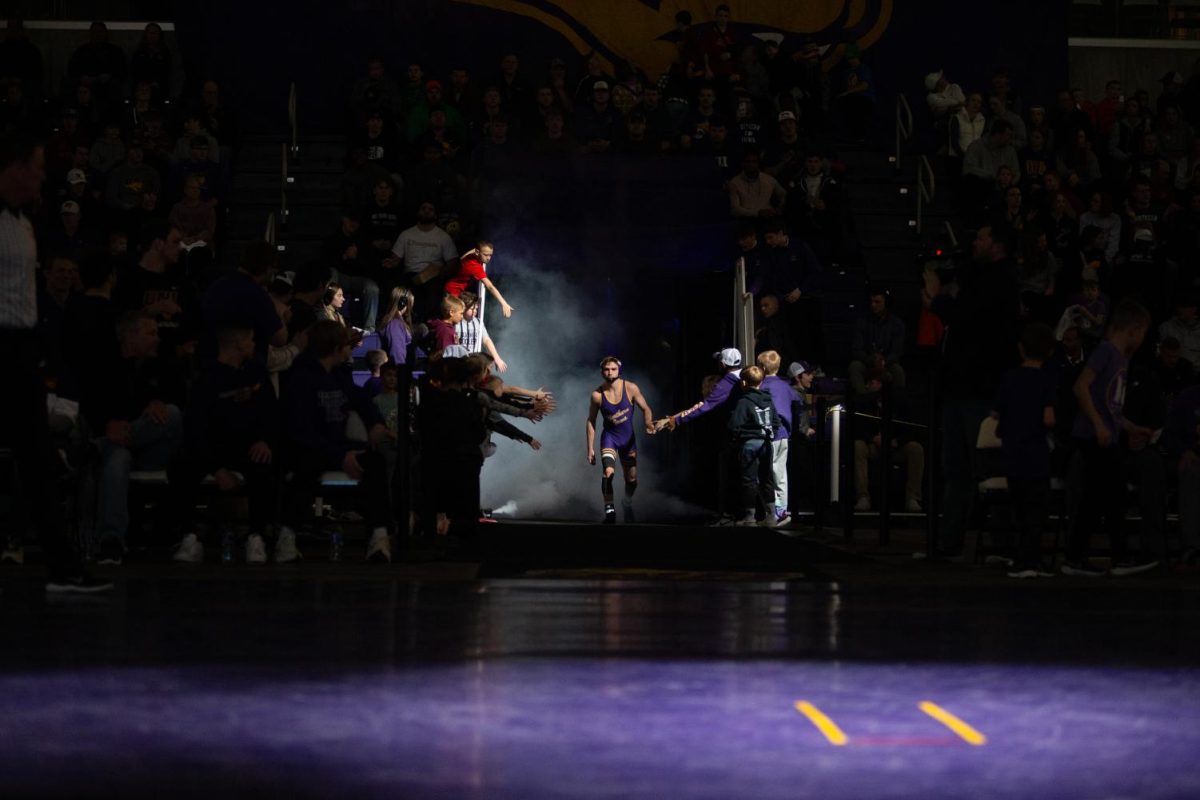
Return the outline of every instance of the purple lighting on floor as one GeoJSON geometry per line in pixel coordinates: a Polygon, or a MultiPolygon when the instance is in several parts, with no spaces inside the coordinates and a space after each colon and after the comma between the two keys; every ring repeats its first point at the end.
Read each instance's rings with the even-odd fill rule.
{"type": "Polygon", "coordinates": [[[82,670],[0,676],[0,773],[6,794],[140,795],[147,786],[178,786],[177,795],[201,794],[228,785],[284,789],[293,796],[524,797],[868,798],[1108,796],[1151,798],[1200,797],[1200,724],[1200,670],[1186,670],[738,661],[512,659],[349,671],[208,666],[82,670]],[[929,699],[986,735],[987,744],[973,748],[917,706],[929,699]],[[802,697],[818,708],[849,737],[846,746],[834,747],[793,706],[802,697]]]}

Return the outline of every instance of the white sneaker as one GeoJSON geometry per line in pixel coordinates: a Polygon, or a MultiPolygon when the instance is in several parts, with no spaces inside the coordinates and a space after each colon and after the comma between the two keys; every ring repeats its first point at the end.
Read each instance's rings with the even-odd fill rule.
{"type": "Polygon", "coordinates": [[[751,513],[736,521],[734,525],[738,527],[755,527],[759,525],[754,514],[751,513]]]}
{"type": "Polygon", "coordinates": [[[178,562],[187,563],[199,563],[203,562],[204,556],[204,548],[195,533],[189,533],[183,537],[181,541],[177,546],[173,559],[178,562]]]}
{"type": "Polygon", "coordinates": [[[391,563],[391,547],[390,538],[385,528],[375,528],[372,534],[367,548],[366,559],[369,562],[384,563],[391,563]]]}
{"type": "Polygon", "coordinates": [[[905,507],[906,512],[911,513],[923,513],[923,508],[917,498],[910,498],[906,500],[905,507]]]}
{"type": "Polygon", "coordinates": [[[285,526],[281,528],[276,541],[274,553],[274,559],[276,563],[291,563],[301,558],[301,554],[296,545],[295,534],[290,528],[285,526]]]}
{"type": "Polygon", "coordinates": [[[260,564],[265,563],[267,559],[265,543],[262,536],[256,533],[251,535],[246,539],[245,550],[245,562],[251,564],[260,564]]]}
{"type": "Polygon", "coordinates": [[[869,496],[860,496],[857,500],[854,506],[854,511],[857,513],[863,513],[871,511],[871,504],[869,496]]]}

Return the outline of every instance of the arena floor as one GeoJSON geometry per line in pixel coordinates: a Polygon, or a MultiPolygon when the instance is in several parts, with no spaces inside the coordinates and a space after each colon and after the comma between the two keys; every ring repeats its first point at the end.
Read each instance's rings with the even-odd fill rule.
{"type": "Polygon", "coordinates": [[[0,569],[0,792],[9,797],[346,796],[424,798],[790,798],[1069,797],[1194,798],[1200,792],[1200,575],[1175,572],[1131,582],[1056,579],[1012,583],[979,567],[919,565],[808,538],[706,529],[623,528],[506,524],[490,527],[482,560],[377,566],[310,559],[296,566],[177,566],[148,556],[108,573],[118,580],[113,595],[47,600],[31,567],[0,569]]]}

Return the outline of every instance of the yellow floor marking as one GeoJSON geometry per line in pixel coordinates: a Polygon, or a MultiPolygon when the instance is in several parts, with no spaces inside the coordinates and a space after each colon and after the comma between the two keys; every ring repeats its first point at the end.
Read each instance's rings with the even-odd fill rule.
{"type": "Polygon", "coordinates": [[[975,746],[981,746],[987,743],[987,737],[961,719],[930,701],[922,701],[919,705],[920,710],[944,725],[969,744],[975,746]]]}
{"type": "Polygon", "coordinates": [[[825,737],[833,746],[845,746],[849,740],[845,733],[828,717],[816,707],[807,701],[796,701],[795,706],[796,710],[803,714],[825,737]]]}

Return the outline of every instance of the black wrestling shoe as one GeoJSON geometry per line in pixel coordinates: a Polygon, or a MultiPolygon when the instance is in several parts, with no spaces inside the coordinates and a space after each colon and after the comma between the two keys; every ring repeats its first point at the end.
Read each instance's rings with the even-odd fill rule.
{"type": "Polygon", "coordinates": [[[616,524],[617,518],[615,506],[611,504],[605,504],[605,507],[603,524],[608,525],[612,525],[616,524]]]}

